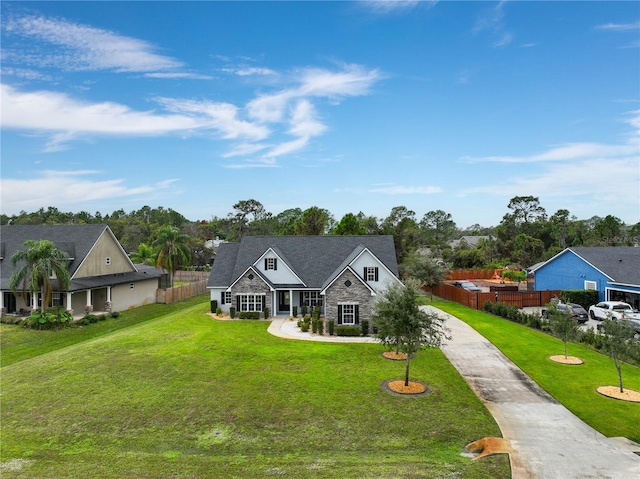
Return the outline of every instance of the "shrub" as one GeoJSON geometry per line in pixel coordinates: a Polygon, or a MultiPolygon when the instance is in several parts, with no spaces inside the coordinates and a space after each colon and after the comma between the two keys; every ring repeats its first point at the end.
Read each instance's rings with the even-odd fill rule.
{"type": "Polygon", "coordinates": [[[303,321],[300,326],[301,333],[302,332],[308,332],[309,328],[309,323],[303,321]]]}
{"type": "Polygon", "coordinates": [[[114,318],[118,318],[120,314],[118,311],[112,311],[110,314],[111,317],[114,318]]]}
{"type": "Polygon", "coordinates": [[[270,316],[270,311],[268,307],[265,307],[263,311],[264,317],[266,319],[268,319],[270,316]]]}
{"type": "Polygon", "coordinates": [[[317,332],[319,335],[323,335],[324,333],[324,321],[321,319],[317,319],[317,332]]]}
{"type": "Polygon", "coordinates": [[[357,326],[337,326],[336,331],[336,335],[339,336],[356,336],[354,337],[360,336],[360,328],[357,326]]]}
{"type": "Polygon", "coordinates": [[[333,336],[335,332],[335,320],[328,320],[328,332],[330,336],[333,336]]]}
{"type": "Polygon", "coordinates": [[[303,317],[307,315],[307,307],[306,305],[302,305],[301,308],[301,314],[303,317]]]}
{"type": "Polygon", "coordinates": [[[362,336],[367,336],[365,335],[369,334],[369,321],[367,320],[362,320],[360,325],[361,327],[361,332],[362,336]]]}
{"type": "Polygon", "coordinates": [[[210,308],[211,313],[212,313],[218,309],[218,304],[217,300],[211,300],[210,302],[211,310],[210,308]]]}
{"type": "Polygon", "coordinates": [[[220,316],[221,314],[222,316],[222,309],[219,307],[218,306],[215,310],[216,315],[220,316]]]}
{"type": "Polygon", "coordinates": [[[591,305],[595,304],[599,302],[599,292],[596,290],[567,290],[561,292],[561,300],[566,303],[574,303],[579,304],[586,309],[591,305]]]}
{"type": "Polygon", "coordinates": [[[294,305],[292,308],[293,316],[293,317],[297,317],[298,313],[298,307],[294,305]]]}
{"type": "Polygon", "coordinates": [[[312,331],[313,334],[316,334],[318,331],[318,321],[316,317],[314,316],[311,321],[312,331]]]}
{"type": "Polygon", "coordinates": [[[260,319],[261,313],[257,311],[243,311],[238,314],[239,319],[253,319],[255,320],[260,319]]]}
{"type": "Polygon", "coordinates": [[[230,318],[235,318],[236,316],[236,308],[232,306],[229,311],[230,313],[230,318]]]}
{"type": "Polygon", "coordinates": [[[316,306],[313,310],[313,314],[312,312],[313,317],[314,317],[319,320],[321,314],[321,310],[320,306],[316,306]]]}
{"type": "Polygon", "coordinates": [[[96,315],[92,314],[86,314],[84,318],[89,322],[87,323],[92,323],[90,324],[96,323],[98,322],[98,318],[96,315]]]}

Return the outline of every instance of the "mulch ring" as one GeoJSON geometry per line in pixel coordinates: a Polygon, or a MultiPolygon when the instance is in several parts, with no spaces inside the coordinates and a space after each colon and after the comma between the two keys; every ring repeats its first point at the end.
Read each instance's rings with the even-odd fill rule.
{"type": "Polygon", "coordinates": [[[403,395],[413,395],[413,396],[429,394],[431,392],[424,383],[415,380],[409,381],[408,386],[405,386],[405,382],[403,378],[402,380],[390,380],[384,381],[381,385],[382,388],[394,394],[403,395]]]}
{"type": "Polygon", "coordinates": [[[623,392],[620,392],[620,388],[617,386],[600,386],[595,390],[600,394],[612,398],[625,401],[632,402],[640,403],[640,392],[634,390],[628,389],[623,389],[623,392]]]}
{"type": "Polygon", "coordinates": [[[555,356],[550,356],[550,358],[549,359],[555,362],[564,364],[573,365],[580,365],[584,363],[584,361],[577,357],[571,356],[557,355],[553,355],[555,356]]]}
{"type": "Polygon", "coordinates": [[[382,353],[382,356],[387,359],[394,360],[406,360],[407,358],[407,353],[404,353],[392,351],[386,351],[382,353]]]}

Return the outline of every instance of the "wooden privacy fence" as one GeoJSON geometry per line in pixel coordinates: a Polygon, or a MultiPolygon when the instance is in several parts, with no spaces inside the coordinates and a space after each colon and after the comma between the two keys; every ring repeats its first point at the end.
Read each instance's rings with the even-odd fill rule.
{"type": "Polygon", "coordinates": [[[196,281],[180,286],[164,289],[158,289],[156,292],[156,303],[169,304],[178,301],[190,298],[192,297],[206,292],[207,279],[196,281]]]}
{"type": "Polygon", "coordinates": [[[481,310],[484,304],[489,301],[493,303],[501,302],[507,305],[516,305],[518,308],[543,306],[549,303],[552,297],[559,297],[561,291],[557,290],[531,291],[511,292],[484,292],[478,293],[472,292],[446,284],[441,284],[433,288],[433,294],[447,300],[454,301],[474,309],[481,310]]]}
{"type": "Polygon", "coordinates": [[[174,281],[182,281],[195,282],[203,280],[208,280],[210,272],[196,271],[185,271],[179,270],[175,272],[174,281]]]}

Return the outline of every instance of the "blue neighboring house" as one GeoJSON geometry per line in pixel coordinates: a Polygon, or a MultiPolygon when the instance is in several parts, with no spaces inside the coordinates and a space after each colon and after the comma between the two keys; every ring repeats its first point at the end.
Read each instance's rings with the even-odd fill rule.
{"type": "Polygon", "coordinates": [[[623,301],[629,303],[636,309],[640,309],[640,247],[574,247],[566,249],[552,258],[532,269],[535,290],[599,290],[600,301],[609,300],[623,301]]]}

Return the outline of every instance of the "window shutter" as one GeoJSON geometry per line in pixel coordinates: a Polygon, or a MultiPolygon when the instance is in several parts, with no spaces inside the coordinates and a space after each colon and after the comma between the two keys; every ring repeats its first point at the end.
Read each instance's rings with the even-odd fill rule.
{"type": "Polygon", "coordinates": [[[355,323],[357,326],[359,323],[359,305],[355,304],[357,305],[354,305],[354,309],[355,323]]]}
{"type": "Polygon", "coordinates": [[[368,281],[368,267],[365,266],[363,269],[363,279],[366,281],[368,281]]]}
{"type": "Polygon", "coordinates": [[[240,295],[236,295],[236,311],[240,312],[240,295]]]}
{"type": "Polygon", "coordinates": [[[220,303],[221,305],[225,304],[225,291],[222,291],[221,294],[221,299],[220,303]]]}
{"type": "Polygon", "coordinates": [[[375,281],[378,282],[379,280],[379,268],[377,267],[375,267],[375,281]]]}
{"type": "Polygon", "coordinates": [[[264,260],[264,270],[266,271],[268,268],[268,260],[266,257],[264,260]]]}
{"type": "Polygon", "coordinates": [[[343,309],[342,305],[338,305],[338,325],[341,325],[343,322],[342,313],[343,315],[342,310],[343,309]]]}
{"type": "Polygon", "coordinates": [[[277,258],[274,258],[274,270],[277,270],[277,258]]]}

